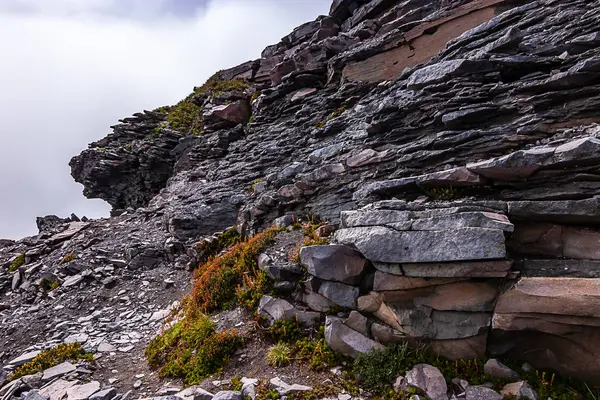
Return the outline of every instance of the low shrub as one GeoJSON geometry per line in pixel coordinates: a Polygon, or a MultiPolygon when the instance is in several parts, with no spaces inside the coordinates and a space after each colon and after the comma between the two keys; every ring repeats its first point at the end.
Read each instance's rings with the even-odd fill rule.
{"type": "Polygon", "coordinates": [[[294,343],[301,339],[304,336],[298,321],[294,320],[277,320],[269,329],[269,333],[273,341],[276,342],[294,343]]]}
{"type": "Polygon", "coordinates": [[[63,258],[59,263],[59,265],[62,265],[68,263],[72,261],[76,258],[76,256],[74,252],[69,252],[68,254],[63,257],[63,258]]]}
{"type": "Polygon", "coordinates": [[[191,315],[176,323],[161,334],[152,339],[145,351],[145,356],[151,368],[159,368],[160,377],[182,378],[187,385],[197,384],[204,378],[218,372],[228,363],[233,352],[243,343],[243,339],[237,335],[235,329],[217,333],[213,322],[205,315],[197,314],[192,317],[191,315]]]}
{"type": "Polygon", "coordinates": [[[86,353],[83,349],[80,343],[74,343],[70,344],[61,344],[43,351],[34,358],[34,359],[19,367],[10,375],[10,379],[12,380],[39,372],[52,367],[69,360],[75,362],[79,360],[83,360],[92,361],[92,354],[86,353]]]}
{"type": "Polygon", "coordinates": [[[206,262],[210,259],[215,257],[222,251],[240,242],[240,236],[235,227],[228,229],[221,234],[217,236],[217,239],[212,241],[202,241],[195,247],[200,263],[201,264],[206,262]]]}
{"type": "Polygon", "coordinates": [[[277,228],[271,228],[243,242],[239,242],[223,255],[212,258],[196,270],[196,279],[192,293],[193,302],[202,312],[207,313],[224,310],[242,301],[245,305],[253,307],[266,289],[266,282],[268,278],[258,269],[257,260],[258,255],[271,243],[277,232],[277,228]]]}
{"type": "Polygon", "coordinates": [[[18,270],[18,268],[19,268],[24,265],[25,261],[25,255],[26,254],[22,253],[13,261],[8,270],[10,272],[14,272],[18,270]]]}

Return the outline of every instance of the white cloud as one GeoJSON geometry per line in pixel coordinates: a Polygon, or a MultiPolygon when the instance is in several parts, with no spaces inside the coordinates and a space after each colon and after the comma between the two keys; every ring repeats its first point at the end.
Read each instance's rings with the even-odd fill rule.
{"type": "MultiPolygon", "coordinates": [[[[68,164],[70,157],[79,153],[89,142],[104,137],[116,120],[138,111],[176,102],[216,71],[258,57],[265,46],[276,42],[294,27],[328,11],[329,0],[258,0],[216,0],[210,3],[201,15],[180,20],[170,15],[158,16],[150,20],[118,17],[95,13],[93,7],[85,8],[76,19],[57,12],[79,4],[92,4],[82,0],[59,0],[51,14],[44,9],[47,0],[25,0],[38,7],[35,13],[0,12],[0,53],[2,57],[0,68],[0,237],[18,238],[36,233],[34,217],[49,214],[67,216],[72,212],[90,217],[106,216],[109,208],[104,202],[87,200],[81,195],[82,188],[71,179],[68,164]]],[[[109,5],[116,0],[93,0],[97,7],[109,5]]]]}

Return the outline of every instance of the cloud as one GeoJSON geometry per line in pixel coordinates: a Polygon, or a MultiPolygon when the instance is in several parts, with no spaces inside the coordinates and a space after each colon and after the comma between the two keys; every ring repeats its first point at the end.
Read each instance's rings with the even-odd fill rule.
{"type": "Polygon", "coordinates": [[[9,0],[0,7],[0,43],[0,113],[2,120],[0,131],[0,237],[16,238],[37,233],[34,217],[49,214],[99,217],[108,215],[109,205],[99,200],[87,200],[81,195],[82,187],[73,181],[67,164],[71,156],[78,154],[90,142],[105,136],[118,119],[139,111],[177,102],[216,71],[259,57],[264,46],[276,42],[298,25],[328,11],[330,0],[215,0],[198,9],[196,14],[181,15],[182,1],[150,0],[146,1],[82,0],[9,0]],[[138,14],[135,7],[144,3],[151,11],[168,9],[173,12],[138,14]],[[131,12],[116,12],[125,3],[132,4],[131,12]],[[53,4],[52,11],[47,8],[48,2],[53,4]]]}

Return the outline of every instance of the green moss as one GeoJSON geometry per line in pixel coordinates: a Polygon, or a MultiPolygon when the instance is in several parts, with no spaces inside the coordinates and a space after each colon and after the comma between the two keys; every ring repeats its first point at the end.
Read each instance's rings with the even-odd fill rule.
{"type": "Polygon", "coordinates": [[[301,329],[298,321],[294,320],[277,320],[269,329],[269,333],[273,341],[277,343],[278,342],[293,343],[298,341],[304,336],[301,329]]]}
{"type": "Polygon", "coordinates": [[[51,281],[47,279],[42,279],[40,283],[40,285],[43,289],[47,291],[51,291],[56,290],[59,286],[60,288],[60,282],[57,280],[51,281]]]}
{"type": "Polygon", "coordinates": [[[17,269],[24,265],[25,261],[25,255],[26,254],[22,253],[13,261],[8,270],[9,272],[13,272],[17,271],[17,269]]]}
{"type": "MultiPolygon", "coordinates": [[[[432,365],[438,368],[444,376],[450,385],[452,378],[459,378],[467,380],[471,385],[479,385],[489,382],[493,384],[495,390],[499,391],[505,384],[516,381],[515,379],[503,379],[490,376],[484,372],[485,359],[461,360],[451,361],[439,356],[434,355],[423,348],[414,349],[404,344],[359,355],[354,361],[353,373],[361,377],[365,388],[377,394],[393,399],[399,398],[388,395],[391,389],[391,385],[398,376],[403,374],[417,364],[424,363],[432,365]]],[[[594,390],[589,391],[585,385],[572,380],[563,378],[551,372],[537,371],[526,372],[519,369],[519,363],[512,363],[508,361],[501,361],[520,373],[520,380],[527,380],[537,392],[540,399],[551,398],[555,400],[576,400],[591,399],[590,395],[594,390]]]]}
{"type": "Polygon", "coordinates": [[[218,72],[206,81],[202,86],[195,88],[193,92],[174,106],[168,107],[161,107],[160,110],[167,113],[167,120],[171,128],[186,134],[191,134],[198,135],[202,133],[203,121],[202,117],[203,111],[203,107],[194,104],[192,100],[195,96],[204,95],[215,97],[224,92],[247,89],[248,85],[244,79],[224,80],[220,79],[220,73],[218,72]]]}
{"type": "Polygon", "coordinates": [[[10,375],[10,379],[13,380],[26,375],[31,375],[69,360],[74,361],[82,360],[92,361],[93,359],[91,353],[85,353],[80,343],[75,343],[71,344],[61,344],[49,349],[43,351],[39,354],[31,361],[19,367],[10,375]]]}
{"type": "Polygon", "coordinates": [[[204,378],[220,371],[229,361],[232,354],[244,342],[234,330],[216,333],[214,324],[207,316],[200,314],[185,319],[176,323],[162,334],[152,339],[145,351],[145,355],[150,367],[159,369],[160,377],[182,378],[187,385],[197,384],[204,378]]]}
{"type": "Polygon", "coordinates": [[[435,200],[442,200],[447,201],[454,200],[460,198],[462,194],[462,190],[455,188],[451,186],[445,187],[439,187],[423,189],[423,192],[429,197],[435,200]]]}
{"type": "Polygon", "coordinates": [[[239,243],[241,238],[235,227],[232,227],[217,236],[216,240],[208,241],[203,241],[196,245],[195,247],[200,264],[207,262],[210,259],[215,257],[222,251],[239,243]]]}

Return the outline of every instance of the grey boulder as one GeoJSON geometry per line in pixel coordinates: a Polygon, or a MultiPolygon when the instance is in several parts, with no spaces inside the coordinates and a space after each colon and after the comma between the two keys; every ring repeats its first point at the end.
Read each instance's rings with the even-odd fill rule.
{"type": "Polygon", "coordinates": [[[301,263],[306,266],[308,273],[321,279],[340,282],[352,285],[358,284],[367,264],[367,260],[357,251],[346,246],[338,245],[319,245],[313,246],[303,247],[300,252],[301,263]]]}
{"type": "Polygon", "coordinates": [[[433,400],[447,400],[447,387],[445,379],[439,369],[427,364],[417,364],[411,370],[407,372],[405,377],[408,385],[419,389],[426,393],[427,397],[433,400]]]}
{"type": "Polygon", "coordinates": [[[329,316],[326,318],[325,329],[325,338],[328,346],[334,350],[351,357],[355,357],[361,353],[366,353],[373,350],[380,350],[385,348],[384,346],[343,324],[341,319],[329,316]]]}

